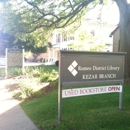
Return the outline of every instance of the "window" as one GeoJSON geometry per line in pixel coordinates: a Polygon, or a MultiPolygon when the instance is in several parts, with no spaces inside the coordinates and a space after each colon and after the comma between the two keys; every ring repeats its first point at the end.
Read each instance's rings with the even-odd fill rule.
{"type": "Polygon", "coordinates": [[[67,33],[65,32],[63,33],[62,34],[62,41],[64,41],[62,42],[67,41],[67,33]]]}
{"type": "Polygon", "coordinates": [[[73,40],[74,40],[74,37],[72,36],[68,36],[68,41],[73,40]]]}
{"type": "Polygon", "coordinates": [[[58,33],[60,34],[56,34],[56,43],[66,42],[69,41],[74,40],[74,36],[70,35],[66,35],[68,34],[65,32],[61,33],[63,34],[58,33]]]}
{"type": "Polygon", "coordinates": [[[61,34],[56,34],[56,43],[60,43],[61,41],[61,34]]]}

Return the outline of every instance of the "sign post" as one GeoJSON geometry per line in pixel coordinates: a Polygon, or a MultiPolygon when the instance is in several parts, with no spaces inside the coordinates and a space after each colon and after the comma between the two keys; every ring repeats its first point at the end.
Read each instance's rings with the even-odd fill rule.
{"type": "MultiPolygon", "coordinates": [[[[123,90],[119,93],[119,109],[122,109],[123,105],[123,90]]],[[[124,85],[122,84],[121,84],[122,86],[124,85]]],[[[123,89],[123,87],[121,88],[123,89]]]]}
{"type": "Polygon", "coordinates": [[[119,92],[119,109],[122,109],[123,92],[124,76],[125,57],[126,53],[122,52],[122,53],[99,52],[94,52],[74,51],[60,51],[59,68],[59,76],[58,97],[58,120],[59,124],[61,122],[61,118],[62,112],[61,113],[62,105],[61,106],[62,98],[88,95],[106,93],[115,92],[119,92]],[[78,88],[76,87],[83,86],[85,87],[89,85],[104,85],[102,86],[93,87],[87,88],[78,88]],[[65,89],[69,87],[71,87],[71,89],[65,89]],[[105,86],[108,85],[110,86],[105,86]]]}
{"type": "MultiPolygon", "coordinates": [[[[62,106],[61,108],[62,104],[61,106],[62,102],[62,90],[61,77],[59,76],[58,89],[58,123],[62,122],[61,121],[61,112],[62,106]]],[[[59,75],[61,75],[61,67],[59,66],[59,75]]],[[[61,59],[61,56],[59,56],[59,65],[62,63],[60,63],[61,59]]],[[[60,54],[59,53],[59,55],[60,55],[60,54]]]]}
{"type": "Polygon", "coordinates": [[[61,121],[61,110],[62,108],[61,109],[62,99],[61,101],[62,95],[61,96],[62,92],[61,85],[59,83],[58,88],[58,123],[62,122],[61,121]]]}
{"type": "Polygon", "coordinates": [[[5,69],[5,74],[7,78],[8,73],[7,60],[7,51],[8,49],[6,47],[6,56],[5,69]]]}

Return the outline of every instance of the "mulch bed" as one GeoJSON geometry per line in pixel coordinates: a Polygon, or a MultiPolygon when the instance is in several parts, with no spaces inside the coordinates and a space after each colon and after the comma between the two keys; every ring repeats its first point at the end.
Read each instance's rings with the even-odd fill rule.
{"type": "MultiPolygon", "coordinates": [[[[13,77],[9,77],[6,79],[5,80],[5,86],[8,90],[10,92],[17,91],[20,87],[18,81],[20,79],[25,79],[26,81],[26,78],[21,76],[15,76],[13,77]]],[[[43,96],[52,92],[57,89],[58,89],[58,85],[56,85],[52,83],[51,83],[47,85],[41,83],[39,84],[40,90],[41,91],[43,92],[43,96]]],[[[124,84],[126,85],[130,85],[130,79],[126,79],[128,80],[124,80],[124,84]]]]}

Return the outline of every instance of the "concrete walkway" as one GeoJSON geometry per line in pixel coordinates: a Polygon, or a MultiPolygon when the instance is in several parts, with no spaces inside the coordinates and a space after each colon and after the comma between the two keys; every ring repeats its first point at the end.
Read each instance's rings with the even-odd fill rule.
{"type": "Polygon", "coordinates": [[[13,98],[12,99],[11,93],[9,93],[7,89],[4,86],[4,85],[6,81],[7,80],[0,80],[0,130],[38,130],[31,120],[30,119],[25,113],[19,104],[19,102],[13,98]]]}

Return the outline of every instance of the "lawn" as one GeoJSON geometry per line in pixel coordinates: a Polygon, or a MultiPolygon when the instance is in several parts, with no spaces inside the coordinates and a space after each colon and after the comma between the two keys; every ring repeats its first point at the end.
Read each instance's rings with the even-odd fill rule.
{"type": "Polygon", "coordinates": [[[59,125],[58,122],[58,94],[57,90],[53,91],[52,93],[41,98],[36,99],[31,101],[27,101],[20,104],[24,110],[27,114],[32,120],[35,123],[39,130],[130,130],[130,85],[125,85],[124,87],[123,100],[123,110],[119,110],[118,108],[119,104],[119,93],[99,94],[100,95],[83,96],[79,97],[67,98],[62,99],[62,121],[59,125]]]}

